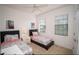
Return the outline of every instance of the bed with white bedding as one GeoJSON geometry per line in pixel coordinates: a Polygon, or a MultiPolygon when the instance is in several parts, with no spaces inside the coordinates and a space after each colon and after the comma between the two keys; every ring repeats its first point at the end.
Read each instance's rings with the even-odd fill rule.
{"type": "Polygon", "coordinates": [[[32,49],[29,45],[25,43],[20,40],[18,40],[16,41],[4,43],[1,45],[1,53],[3,53],[8,55],[12,54],[13,55],[15,54],[10,52],[10,51],[14,51],[15,52],[14,50],[15,48],[17,52],[15,53],[20,55],[23,54],[27,55],[32,54],[32,49]],[[10,47],[14,47],[12,46],[18,46],[13,49],[9,49],[10,47]],[[17,49],[18,49],[23,53],[19,53],[17,49]],[[6,49],[8,51],[3,50],[6,49]],[[8,52],[8,53],[7,54],[7,52],[8,52]]]}
{"type": "Polygon", "coordinates": [[[32,48],[26,43],[21,40],[19,35],[19,31],[2,31],[4,32],[0,32],[1,36],[1,51],[0,49],[1,53],[0,54],[13,55],[17,55],[17,54],[21,55],[25,54],[23,55],[28,55],[32,54],[32,48]],[[16,53],[15,54],[15,52],[16,52],[16,53]]]}
{"type": "Polygon", "coordinates": [[[54,46],[54,42],[53,39],[48,37],[44,36],[38,34],[37,30],[30,30],[30,35],[31,33],[30,37],[31,35],[31,42],[32,42],[46,49],[47,51],[53,44],[54,46]]]}

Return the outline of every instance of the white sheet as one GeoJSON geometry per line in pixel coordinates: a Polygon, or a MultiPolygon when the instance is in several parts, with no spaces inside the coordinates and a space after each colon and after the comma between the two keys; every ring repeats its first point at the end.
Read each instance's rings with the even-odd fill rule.
{"type": "MultiPolygon", "coordinates": [[[[20,50],[21,50],[23,54],[28,54],[26,55],[31,54],[32,54],[32,48],[27,44],[19,40],[17,41],[8,43],[4,45],[1,45],[1,50],[12,46],[17,45],[20,50]]],[[[15,49],[16,49],[16,48],[15,47],[15,49]]]]}
{"type": "Polygon", "coordinates": [[[2,49],[1,52],[2,54],[3,52],[6,56],[7,54],[10,55],[15,55],[19,54],[19,55],[24,53],[19,49],[20,48],[16,45],[13,45],[13,46],[6,48],[2,49]]]}
{"type": "Polygon", "coordinates": [[[53,40],[42,36],[34,36],[31,38],[35,41],[45,45],[49,44],[49,43],[53,40]]]}

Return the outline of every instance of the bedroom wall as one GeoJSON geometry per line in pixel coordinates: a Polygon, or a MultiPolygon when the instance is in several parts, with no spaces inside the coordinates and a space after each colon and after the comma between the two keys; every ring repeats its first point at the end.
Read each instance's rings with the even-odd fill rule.
{"type": "Polygon", "coordinates": [[[40,16],[41,17],[45,17],[46,21],[46,33],[41,34],[43,35],[47,35],[46,36],[52,37],[55,42],[55,44],[66,48],[73,49],[73,23],[74,17],[73,16],[74,10],[73,5],[70,5],[66,6],[52,10],[48,12],[37,15],[38,22],[37,20],[38,23],[39,21],[40,16]],[[68,14],[68,36],[63,36],[53,34],[55,33],[55,16],[62,15],[66,15],[64,14],[68,14]]]}
{"type": "MultiPolygon", "coordinates": [[[[0,31],[4,31],[15,30],[22,30],[20,29],[25,28],[27,30],[30,28],[29,23],[32,22],[36,22],[35,15],[31,13],[26,13],[28,12],[21,11],[7,7],[3,6],[0,6],[0,31]],[[13,20],[14,22],[14,27],[16,28],[12,29],[6,29],[6,20],[13,20]]],[[[28,34],[28,33],[27,32],[27,34],[28,34]]]]}
{"type": "Polygon", "coordinates": [[[0,31],[3,30],[2,26],[4,22],[3,23],[2,17],[4,12],[2,8],[1,7],[0,5],[0,31]]]}

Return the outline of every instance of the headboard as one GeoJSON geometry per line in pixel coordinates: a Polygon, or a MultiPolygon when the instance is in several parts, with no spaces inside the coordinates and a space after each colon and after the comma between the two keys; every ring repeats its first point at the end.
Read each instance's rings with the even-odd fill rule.
{"type": "Polygon", "coordinates": [[[16,30],[12,31],[1,31],[0,34],[1,38],[0,39],[1,39],[1,43],[4,42],[4,36],[7,35],[11,35],[18,34],[18,38],[20,38],[20,34],[19,30],[16,30]]]}
{"type": "Polygon", "coordinates": [[[29,30],[29,36],[32,36],[33,35],[32,32],[38,32],[38,29],[33,29],[29,30]]]}

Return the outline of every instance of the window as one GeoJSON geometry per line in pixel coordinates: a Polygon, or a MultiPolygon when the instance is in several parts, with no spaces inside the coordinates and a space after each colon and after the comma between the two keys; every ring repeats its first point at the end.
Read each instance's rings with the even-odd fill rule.
{"type": "Polygon", "coordinates": [[[46,30],[46,23],[44,18],[42,16],[39,20],[39,32],[44,33],[46,30]]]}
{"type": "Polygon", "coordinates": [[[55,25],[55,34],[58,35],[67,36],[68,34],[68,16],[67,15],[63,15],[61,16],[56,16],[55,25]]]}

